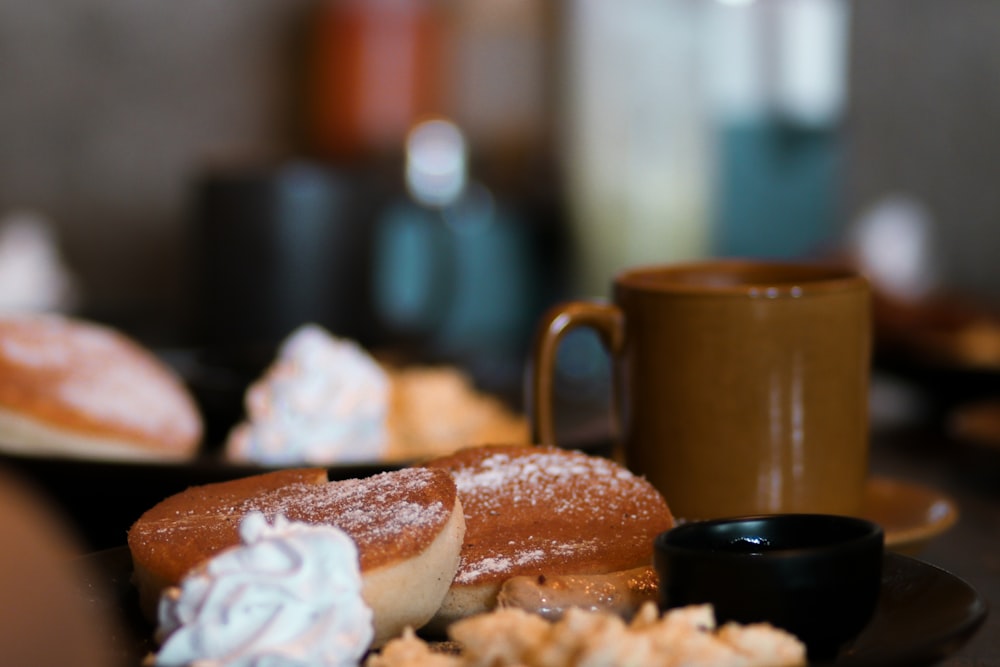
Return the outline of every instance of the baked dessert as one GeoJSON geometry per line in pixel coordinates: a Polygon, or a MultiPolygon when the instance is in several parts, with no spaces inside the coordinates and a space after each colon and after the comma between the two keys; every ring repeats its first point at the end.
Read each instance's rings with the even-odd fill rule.
{"type": "Polygon", "coordinates": [[[410,468],[377,474],[368,478],[329,482],[325,469],[287,469],[230,481],[192,487],[160,502],[141,516],[127,532],[141,605],[148,618],[154,618],[159,596],[166,587],[178,584],[184,575],[223,550],[240,544],[239,525],[248,514],[261,513],[269,522],[280,516],[297,523],[334,525],[356,542],[363,581],[363,597],[373,611],[376,645],[397,634],[407,625],[418,629],[434,615],[456,572],[465,529],[464,516],[453,479],[445,471],[422,468],[410,468]]]}
{"type": "Polygon", "coordinates": [[[154,620],[160,592],[169,586],[177,584],[190,569],[224,549],[239,543],[239,515],[232,515],[234,507],[256,495],[294,484],[322,485],[328,481],[326,470],[316,468],[281,470],[233,480],[190,487],[184,491],[168,497],[145,512],[129,529],[127,540],[133,563],[133,582],[138,589],[140,605],[146,617],[154,620]]]}
{"type": "Polygon", "coordinates": [[[740,624],[732,622],[718,625],[711,605],[695,605],[670,610],[661,615],[653,602],[644,604],[629,623],[613,613],[572,609],[560,620],[553,622],[519,609],[502,609],[459,621],[449,628],[449,636],[458,650],[444,655],[410,631],[386,645],[383,650],[368,657],[363,667],[576,667],[582,665],[664,667],[803,667],[807,664],[805,645],[788,632],[766,623],[740,624]]]}
{"type": "Polygon", "coordinates": [[[200,446],[203,430],[202,417],[193,398],[177,374],[142,345],[117,330],[90,321],[53,314],[0,314],[0,449],[18,454],[116,460],[185,460],[191,458],[200,446]]]}
{"type": "Polygon", "coordinates": [[[497,608],[516,608],[534,613],[550,620],[560,620],[570,609],[580,609],[613,613],[624,619],[630,619],[648,602],[659,602],[659,577],[654,567],[647,565],[631,569],[607,573],[589,574],[538,575],[532,576],[520,575],[509,578],[500,587],[497,598],[497,608]]]}
{"type": "Polygon", "coordinates": [[[494,609],[502,583],[518,575],[539,576],[596,574],[617,572],[652,564],[654,536],[674,525],[674,519],[663,497],[650,483],[609,459],[554,447],[536,446],[500,445],[469,448],[425,463],[428,468],[448,471],[453,477],[465,512],[466,532],[458,572],[429,629],[441,633],[455,620],[494,609]]]}
{"type": "Polygon", "coordinates": [[[531,442],[529,425],[524,415],[515,412],[497,397],[477,390],[471,378],[453,366],[416,366],[390,368],[391,391],[388,415],[389,439],[387,457],[392,460],[409,460],[446,455],[467,446],[501,443],[514,444],[527,444],[531,442]]]}
{"type": "Polygon", "coordinates": [[[326,465],[362,461],[410,461],[446,454],[465,446],[492,442],[529,443],[527,419],[511,410],[497,398],[478,391],[469,377],[453,366],[393,366],[379,361],[354,341],[335,336],[320,326],[310,323],[298,327],[281,344],[274,359],[262,375],[249,386],[244,397],[244,418],[230,430],[224,449],[228,460],[276,466],[326,465]]]}

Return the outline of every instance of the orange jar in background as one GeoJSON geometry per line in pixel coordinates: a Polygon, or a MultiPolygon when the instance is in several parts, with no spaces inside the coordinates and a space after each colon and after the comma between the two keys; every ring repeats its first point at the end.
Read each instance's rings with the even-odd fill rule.
{"type": "Polygon", "coordinates": [[[401,150],[407,131],[418,117],[441,111],[442,83],[441,68],[443,28],[442,11],[434,0],[326,0],[319,7],[312,23],[306,75],[305,130],[308,149],[324,159],[351,160],[371,155],[401,150]]]}

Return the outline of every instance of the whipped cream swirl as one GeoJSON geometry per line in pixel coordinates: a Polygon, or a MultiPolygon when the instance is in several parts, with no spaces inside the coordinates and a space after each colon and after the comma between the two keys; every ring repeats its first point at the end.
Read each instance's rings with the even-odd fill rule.
{"type": "Polygon", "coordinates": [[[247,419],[233,430],[225,446],[229,459],[257,462],[270,465],[324,464],[381,459],[388,445],[387,419],[391,387],[390,380],[383,368],[354,341],[336,338],[317,324],[306,324],[294,331],[281,346],[276,359],[261,378],[248,389],[245,399],[247,419]]]}
{"type": "Polygon", "coordinates": [[[372,611],[363,600],[357,547],[348,535],[336,527],[291,522],[279,514],[270,526],[262,513],[249,513],[239,527],[243,545],[224,550],[186,577],[179,586],[166,590],[160,600],[157,637],[162,643],[153,663],[158,667],[346,667],[356,667],[373,640],[372,611]]]}

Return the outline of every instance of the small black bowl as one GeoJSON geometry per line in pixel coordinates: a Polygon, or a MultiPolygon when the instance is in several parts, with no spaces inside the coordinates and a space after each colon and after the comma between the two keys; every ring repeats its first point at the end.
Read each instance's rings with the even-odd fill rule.
{"type": "Polygon", "coordinates": [[[884,531],[875,523],[859,518],[819,514],[783,514],[713,520],[684,524],[656,536],[654,560],[660,579],[660,602],[663,609],[694,604],[712,603],[718,623],[733,621],[741,623],[768,622],[792,633],[805,643],[810,659],[831,658],[866,626],[875,610],[880,591],[884,543],[884,531]]]}

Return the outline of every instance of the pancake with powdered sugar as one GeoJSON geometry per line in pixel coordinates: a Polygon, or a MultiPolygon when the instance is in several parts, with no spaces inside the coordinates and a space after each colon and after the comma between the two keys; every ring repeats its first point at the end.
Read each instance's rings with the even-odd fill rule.
{"type": "Polygon", "coordinates": [[[400,633],[405,626],[420,627],[433,617],[457,570],[462,539],[465,531],[464,516],[453,479],[444,471],[414,468],[386,472],[360,479],[329,482],[325,469],[285,469],[240,479],[192,487],[165,499],[144,513],[129,530],[128,537],[142,609],[152,620],[160,593],[169,586],[178,584],[187,573],[223,550],[240,544],[239,523],[250,513],[260,512],[270,521],[279,514],[292,521],[337,526],[357,544],[363,586],[362,595],[373,612],[376,645],[400,633]]]}
{"type": "Polygon", "coordinates": [[[467,529],[458,572],[431,626],[438,632],[455,620],[494,608],[500,586],[509,578],[521,575],[605,574],[652,564],[654,537],[675,523],[664,498],[650,483],[609,459],[553,447],[508,445],[473,447],[426,463],[429,468],[446,470],[453,475],[464,510],[467,529]]]}

